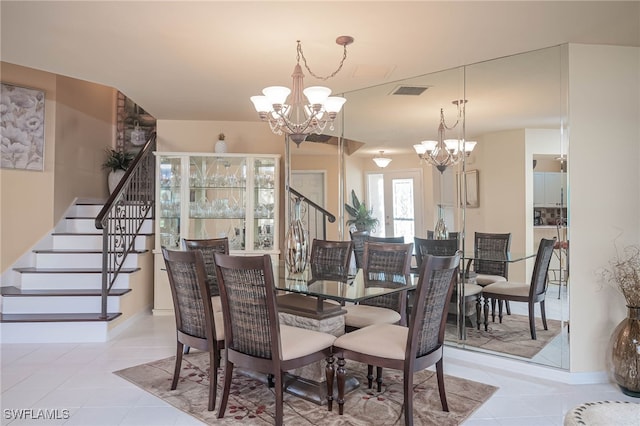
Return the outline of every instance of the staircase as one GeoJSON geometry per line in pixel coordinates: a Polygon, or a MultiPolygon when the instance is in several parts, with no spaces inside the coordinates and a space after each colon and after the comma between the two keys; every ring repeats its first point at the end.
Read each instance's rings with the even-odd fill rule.
{"type": "Polygon", "coordinates": [[[0,335],[3,343],[95,342],[108,340],[131,318],[148,310],[152,302],[153,272],[153,256],[151,252],[153,245],[153,221],[146,218],[140,235],[135,238],[134,251],[129,254],[107,298],[107,314],[105,319],[101,314],[102,263],[102,231],[95,228],[95,219],[103,204],[80,201],[71,207],[67,215],[45,241],[50,241],[50,248],[33,250],[33,266],[14,268],[16,281],[0,288],[0,335]]]}

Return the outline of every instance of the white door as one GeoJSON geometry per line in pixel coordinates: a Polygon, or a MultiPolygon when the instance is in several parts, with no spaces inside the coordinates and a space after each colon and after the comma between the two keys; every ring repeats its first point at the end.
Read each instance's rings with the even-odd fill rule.
{"type": "MultiPolygon", "coordinates": [[[[302,194],[308,199],[324,208],[326,204],[325,181],[326,172],[322,171],[298,171],[291,171],[291,182],[289,186],[302,194]]],[[[312,210],[309,215],[304,215],[304,221],[308,226],[310,241],[314,238],[324,238],[321,234],[322,230],[322,215],[316,216],[312,210]]]]}
{"type": "Polygon", "coordinates": [[[422,169],[410,170],[386,171],[367,174],[367,187],[368,199],[380,224],[372,234],[378,236],[404,236],[405,243],[413,242],[417,230],[423,230],[423,217],[420,213],[423,209],[422,192],[422,169]]]}

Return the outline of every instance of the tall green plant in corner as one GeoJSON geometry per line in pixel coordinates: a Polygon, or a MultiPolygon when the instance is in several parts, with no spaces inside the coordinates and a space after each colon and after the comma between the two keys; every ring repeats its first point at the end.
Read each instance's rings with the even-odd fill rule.
{"type": "Polygon", "coordinates": [[[379,224],[379,220],[373,216],[373,209],[368,209],[365,203],[359,200],[353,189],[351,192],[352,205],[346,204],[345,202],[345,209],[351,218],[347,220],[346,224],[350,226],[353,225],[359,231],[371,231],[379,224]]]}

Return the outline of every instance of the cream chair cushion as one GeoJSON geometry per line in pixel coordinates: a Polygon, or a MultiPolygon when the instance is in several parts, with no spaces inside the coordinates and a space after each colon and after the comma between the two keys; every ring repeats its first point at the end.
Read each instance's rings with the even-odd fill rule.
{"type": "Polygon", "coordinates": [[[391,309],[365,305],[348,305],[343,308],[348,312],[345,316],[345,325],[351,327],[360,328],[376,324],[395,324],[399,323],[401,319],[401,315],[397,312],[391,309]]]}
{"type": "Polygon", "coordinates": [[[496,275],[481,274],[477,274],[476,279],[476,283],[479,285],[484,286],[497,282],[506,281],[506,278],[502,276],[496,275]]]}
{"type": "Polygon", "coordinates": [[[212,296],[211,299],[212,305],[212,309],[214,313],[217,312],[222,312],[221,300],[220,296],[212,296]]]}
{"type": "Polygon", "coordinates": [[[330,334],[282,324],[280,326],[281,348],[281,354],[282,360],[288,360],[297,358],[320,351],[332,345],[336,337],[330,334]]]}
{"type": "Polygon", "coordinates": [[[503,294],[507,295],[516,296],[528,297],[530,289],[530,285],[523,283],[510,282],[506,281],[500,281],[502,282],[497,282],[484,287],[483,292],[489,294],[503,294]]]}
{"type": "Polygon", "coordinates": [[[215,327],[216,337],[217,340],[223,340],[225,335],[224,330],[224,321],[223,317],[222,312],[217,312],[213,311],[215,327]]]}
{"type": "Polygon", "coordinates": [[[342,335],[335,340],[334,345],[336,347],[354,351],[365,354],[391,359],[404,360],[409,328],[403,326],[390,324],[376,324],[342,335]]]}

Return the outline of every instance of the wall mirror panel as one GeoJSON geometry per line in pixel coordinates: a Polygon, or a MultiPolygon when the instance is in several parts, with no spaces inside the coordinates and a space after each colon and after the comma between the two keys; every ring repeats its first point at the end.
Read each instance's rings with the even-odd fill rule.
{"type": "MultiPolygon", "coordinates": [[[[344,175],[346,193],[353,189],[364,196],[370,193],[366,183],[383,181],[385,176],[405,170],[422,170],[421,192],[424,206],[416,211],[422,215],[424,227],[415,231],[416,236],[426,236],[427,229],[432,229],[439,214],[443,215],[450,231],[463,231],[462,247],[466,253],[473,253],[475,232],[511,233],[511,253],[521,255],[535,255],[540,238],[555,237],[564,242],[570,238],[566,221],[569,199],[566,133],[566,85],[563,78],[565,46],[557,46],[461,67],[347,93],[341,130],[346,141],[355,141],[354,149],[345,153],[346,171],[344,175]],[[433,167],[420,162],[412,146],[426,139],[436,139],[441,107],[448,126],[456,121],[456,109],[451,101],[466,98],[464,117],[455,129],[447,132],[446,137],[478,142],[475,149],[465,160],[441,174],[433,167]],[[473,170],[477,201],[472,208],[459,203],[458,178],[473,170]],[[393,160],[387,168],[380,169],[370,160],[382,150],[393,160]],[[372,174],[382,179],[371,179],[372,174]]],[[[531,339],[526,303],[509,303],[511,315],[504,314],[501,325],[496,315],[495,324],[489,311],[487,331],[477,331],[474,308],[461,310],[452,304],[452,329],[447,338],[449,344],[470,350],[490,353],[563,369],[569,369],[568,320],[568,242],[562,244],[553,253],[545,302],[549,331],[542,330],[539,303],[535,308],[537,340],[531,339]],[[462,324],[465,331],[463,340],[459,331],[462,324]]],[[[534,262],[534,257],[509,265],[509,280],[530,283],[534,262]]],[[[310,154],[311,145],[292,152],[292,165],[296,156],[310,154]]]]}

